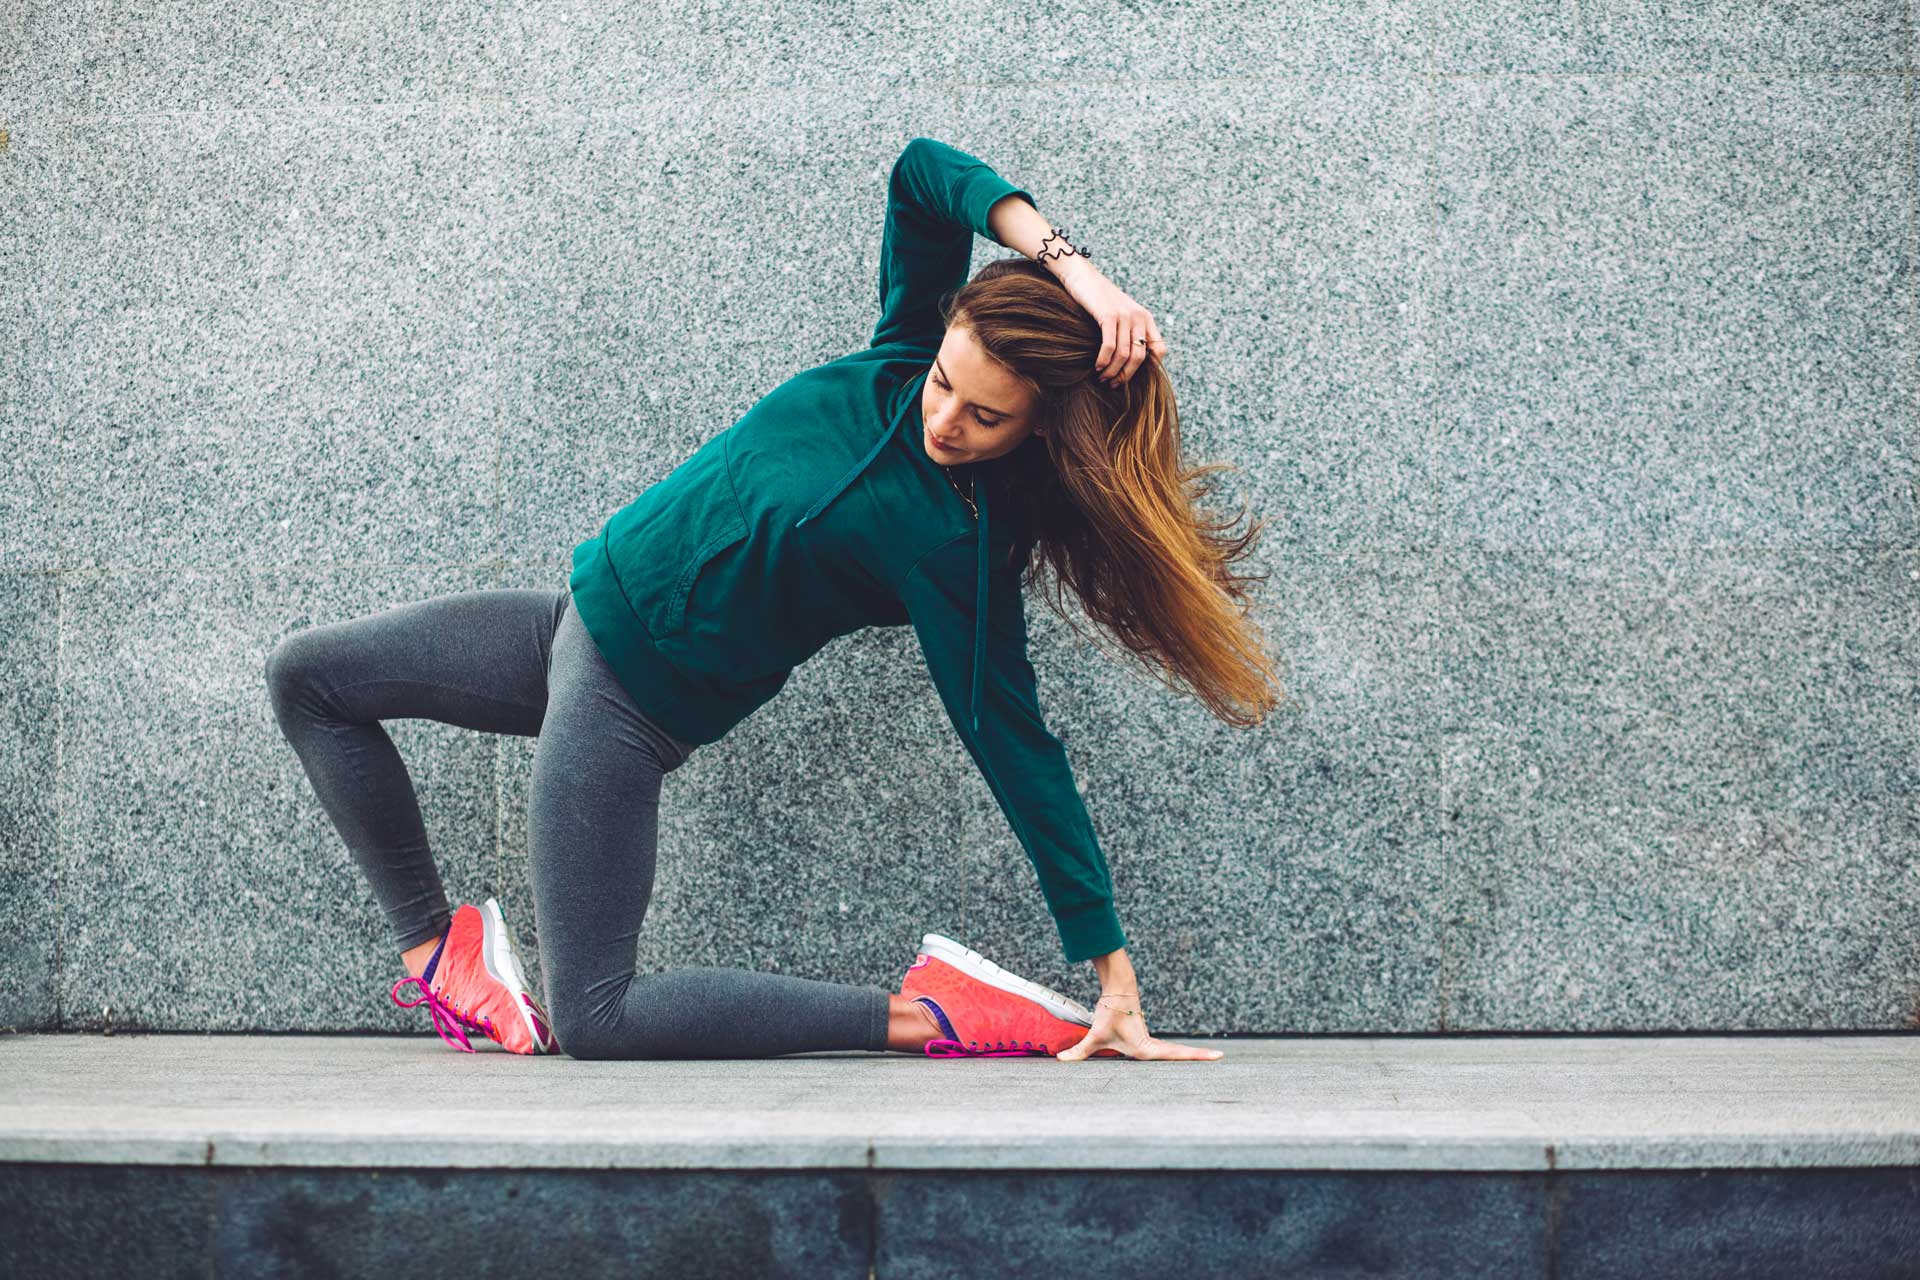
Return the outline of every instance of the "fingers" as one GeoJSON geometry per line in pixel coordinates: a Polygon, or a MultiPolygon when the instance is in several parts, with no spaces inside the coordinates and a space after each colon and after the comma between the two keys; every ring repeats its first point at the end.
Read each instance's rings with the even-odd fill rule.
{"type": "Polygon", "coordinates": [[[1166,1060],[1217,1060],[1224,1055],[1218,1050],[1179,1044],[1165,1041],[1153,1040],[1152,1045],[1155,1051],[1148,1055],[1141,1055],[1166,1060]]]}
{"type": "Polygon", "coordinates": [[[1103,343],[1097,356],[1095,366],[1097,375],[1104,384],[1110,387],[1119,386],[1124,380],[1121,373],[1128,370],[1128,354],[1132,346],[1129,318],[1123,317],[1103,323],[1103,343]]]}
{"type": "Polygon", "coordinates": [[[1095,366],[1098,376],[1111,385],[1112,371],[1110,367],[1119,346],[1117,331],[1121,322],[1116,318],[1109,317],[1101,321],[1102,343],[1096,356],[1095,366]]]}
{"type": "Polygon", "coordinates": [[[1149,348],[1157,357],[1164,357],[1167,348],[1151,316],[1142,309],[1102,323],[1103,342],[1094,363],[1101,380],[1111,388],[1125,384],[1145,361],[1149,348]]]}

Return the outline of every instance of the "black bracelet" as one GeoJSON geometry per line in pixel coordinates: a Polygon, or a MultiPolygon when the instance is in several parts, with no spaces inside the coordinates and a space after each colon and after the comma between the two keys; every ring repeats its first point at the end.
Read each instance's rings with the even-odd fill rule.
{"type": "Polygon", "coordinates": [[[1053,234],[1043,237],[1040,250],[1036,256],[1036,260],[1045,262],[1049,257],[1060,258],[1076,254],[1090,260],[1091,254],[1084,248],[1077,248],[1065,240],[1066,227],[1052,227],[1053,234]],[[1046,246],[1049,240],[1059,238],[1066,248],[1049,251],[1046,246]]]}

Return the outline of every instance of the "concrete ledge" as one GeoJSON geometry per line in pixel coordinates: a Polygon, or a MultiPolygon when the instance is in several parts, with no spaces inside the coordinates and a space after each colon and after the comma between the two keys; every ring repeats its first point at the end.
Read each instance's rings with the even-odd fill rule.
{"type": "Polygon", "coordinates": [[[1457,1278],[1887,1277],[1920,1275],[1920,1040],[1909,1034],[1839,1036],[1326,1038],[1213,1041],[1229,1056],[1211,1064],[986,1059],[941,1061],[886,1054],[813,1054],[754,1060],[594,1062],[451,1052],[433,1037],[119,1034],[0,1037],[0,1276],[349,1274],[532,1273],[632,1277],[1001,1277],[1012,1274],[1457,1278]]]}
{"type": "Polygon", "coordinates": [[[0,1036],[0,1162],[320,1167],[847,1170],[1391,1170],[1532,1172],[1583,1169],[1920,1167],[1920,1038],[1908,1033],[1806,1036],[1285,1038],[1211,1041],[1228,1055],[1215,1063],[1060,1062],[1050,1059],[924,1060],[901,1054],[821,1053],[752,1060],[596,1062],[450,1051],[434,1036],[136,1034],[0,1036]]]}

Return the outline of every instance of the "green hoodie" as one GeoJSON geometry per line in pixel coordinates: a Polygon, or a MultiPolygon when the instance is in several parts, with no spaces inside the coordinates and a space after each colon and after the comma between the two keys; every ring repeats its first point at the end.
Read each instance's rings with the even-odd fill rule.
{"type": "Polygon", "coordinates": [[[922,387],[943,339],[941,296],[966,282],[974,233],[991,238],[987,212],[1006,195],[1033,198],[971,155],[927,137],[910,140],[891,171],[879,269],[880,316],[870,347],[803,372],[780,384],[573,550],[570,580],[577,615],[636,705],[677,738],[710,744],[776,694],[796,667],[834,638],[865,627],[912,625],[947,715],[1031,860],[1068,961],[1087,959],[1125,946],[1107,867],[1061,744],[1044,724],[1031,667],[1014,532],[991,528],[994,460],[971,464],[977,521],[923,447],[922,387]]]}

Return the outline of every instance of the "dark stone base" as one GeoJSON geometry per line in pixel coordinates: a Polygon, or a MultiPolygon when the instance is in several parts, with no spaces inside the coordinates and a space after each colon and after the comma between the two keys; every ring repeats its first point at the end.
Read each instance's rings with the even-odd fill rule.
{"type": "Polygon", "coordinates": [[[1523,1173],[1102,1171],[930,1172],[256,1168],[41,1164],[0,1164],[0,1277],[345,1276],[471,1274],[651,1277],[1005,1277],[1015,1275],[1234,1277],[1532,1277],[1649,1280],[1920,1276],[1920,1169],[1716,1170],[1523,1173]]]}

